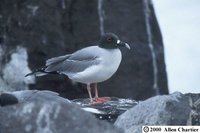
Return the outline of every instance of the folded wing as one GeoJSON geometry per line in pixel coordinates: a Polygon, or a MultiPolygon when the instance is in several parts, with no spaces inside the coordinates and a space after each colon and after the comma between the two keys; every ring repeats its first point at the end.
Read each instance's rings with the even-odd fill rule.
{"type": "Polygon", "coordinates": [[[84,71],[86,69],[94,65],[95,65],[99,64],[101,60],[100,59],[95,52],[88,51],[91,49],[82,49],[70,55],[61,56],[59,57],[55,57],[51,59],[47,60],[46,65],[46,67],[45,71],[48,72],[55,72],[67,74],[72,74],[84,71]]]}

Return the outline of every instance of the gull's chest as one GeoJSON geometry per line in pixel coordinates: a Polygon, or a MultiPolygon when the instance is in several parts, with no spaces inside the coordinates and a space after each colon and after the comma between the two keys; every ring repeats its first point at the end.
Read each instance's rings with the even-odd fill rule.
{"type": "Polygon", "coordinates": [[[99,49],[96,54],[99,55],[98,60],[100,60],[100,63],[96,65],[91,65],[93,66],[89,67],[82,72],[77,73],[77,74],[70,78],[78,82],[86,83],[90,83],[101,82],[106,80],[110,78],[117,70],[120,64],[122,58],[121,51],[118,49],[106,50],[108,49],[99,49]]]}
{"type": "Polygon", "coordinates": [[[102,66],[104,66],[104,71],[108,71],[106,72],[111,73],[116,72],[116,71],[118,68],[121,62],[122,57],[121,52],[119,49],[115,49],[113,50],[106,50],[102,53],[105,53],[101,55],[103,55],[101,58],[102,62],[102,66]]]}
{"type": "Polygon", "coordinates": [[[106,80],[110,78],[117,70],[121,62],[122,57],[121,52],[119,49],[114,49],[116,50],[106,50],[102,53],[104,53],[102,57],[101,56],[101,61],[103,61],[99,64],[101,65],[99,68],[98,75],[97,73],[96,77],[98,80],[98,82],[101,82],[106,80]]]}

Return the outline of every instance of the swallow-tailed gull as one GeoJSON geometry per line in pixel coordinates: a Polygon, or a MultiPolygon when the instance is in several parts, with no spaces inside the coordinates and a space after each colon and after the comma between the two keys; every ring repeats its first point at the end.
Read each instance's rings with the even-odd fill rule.
{"type": "Polygon", "coordinates": [[[44,67],[26,75],[26,76],[33,75],[40,76],[53,73],[63,74],[68,76],[71,80],[82,83],[86,84],[90,100],[92,102],[103,102],[107,101],[110,98],[103,97],[105,98],[99,98],[98,96],[97,83],[102,82],[109,79],[117,70],[120,64],[122,57],[121,51],[120,51],[119,47],[125,47],[129,49],[130,49],[130,47],[127,43],[120,41],[119,37],[116,35],[112,33],[104,33],[106,34],[102,35],[98,43],[94,46],[90,46],[79,50],[71,54],[69,54],[62,56],[52,58],[47,60],[46,63],[45,67],[44,67]],[[93,100],[91,93],[91,89],[90,84],[94,83],[95,92],[95,96],[94,101],[93,100]]]}

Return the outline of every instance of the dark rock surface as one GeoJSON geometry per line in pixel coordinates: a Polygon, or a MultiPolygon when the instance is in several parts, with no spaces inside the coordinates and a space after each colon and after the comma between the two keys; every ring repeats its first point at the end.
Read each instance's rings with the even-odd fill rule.
{"type": "Polygon", "coordinates": [[[14,95],[6,93],[4,93],[0,95],[0,106],[4,106],[18,104],[19,102],[17,98],[17,97],[14,96],[14,95]]]}
{"type": "Polygon", "coordinates": [[[125,130],[126,133],[136,133],[141,132],[141,127],[144,125],[200,125],[200,111],[198,110],[200,106],[200,95],[198,94],[189,94],[184,95],[180,93],[177,92],[170,95],[156,96],[146,100],[138,103],[139,104],[135,106],[121,115],[122,116],[119,116],[115,123],[115,126],[119,127],[125,130]]]}
{"type": "Polygon", "coordinates": [[[82,97],[87,97],[87,92],[83,85],[73,83],[64,76],[57,76],[53,75],[41,77],[36,79],[32,78],[27,81],[23,76],[31,70],[35,69],[44,65],[46,59],[55,56],[71,53],[83,47],[90,45],[94,45],[96,40],[98,40],[101,33],[106,32],[113,32],[120,36],[121,40],[128,42],[132,48],[129,52],[123,50],[123,58],[121,66],[115,75],[109,80],[100,84],[100,95],[105,96],[126,97],[136,99],[144,99],[159,94],[168,94],[166,71],[165,69],[163,45],[161,35],[151,2],[146,0],[126,0],[122,1],[106,0],[45,0],[39,1],[31,0],[27,1],[19,0],[1,0],[0,11],[0,67],[0,83],[4,86],[0,86],[0,91],[11,90],[28,89],[28,84],[30,89],[39,89],[43,88],[58,92],[63,96],[72,99],[82,97]],[[12,73],[18,78],[12,78],[12,73]],[[149,47],[152,43],[152,49],[149,47]],[[13,55],[17,53],[17,57],[13,55]]]}
{"type": "Polygon", "coordinates": [[[102,84],[102,89],[100,90],[100,94],[119,97],[129,97],[138,100],[145,99],[150,97],[156,95],[156,90],[158,90],[160,94],[168,94],[167,81],[165,68],[162,39],[161,35],[154,12],[153,6],[150,1],[147,1],[146,5],[150,7],[149,16],[149,22],[146,22],[145,18],[145,14],[146,14],[144,0],[131,0],[119,1],[111,0],[107,1],[105,0],[104,3],[105,19],[104,23],[105,31],[111,31],[118,34],[121,38],[121,39],[130,43],[131,47],[132,48],[130,52],[123,51],[123,60],[119,69],[114,76],[114,77],[102,84]],[[154,48],[154,53],[156,56],[156,60],[157,66],[153,66],[153,60],[149,46],[149,42],[148,38],[151,40],[154,48]],[[148,23],[151,28],[150,34],[149,36],[147,32],[147,28],[145,23],[148,23]],[[154,80],[157,76],[157,80],[155,84],[157,84],[157,88],[153,88],[154,80]],[[154,67],[158,68],[158,72],[154,77],[154,67]],[[108,89],[113,88],[115,89],[108,89]]]}
{"type": "Polygon", "coordinates": [[[25,90],[23,91],[19,91],[2,93],[0,96],[0,106],[5,106],[12,105],[16,104],[27,103],[40,100],[51,101],[53,100],[55,102],[66,104],[70,103],[78,105],[80,108],[95,115],[98,119],[107,121],[113,123],[115,122],[116,118],[130,108],[138,104],[137,103],[135,100],[118,98],[114,97],[111,97],[111,100],[105,103],[97,104],[91,104],[89,98],[85,99],[79,99],[69,100],[59,96],[59,94],[54,92],[45,90],[41,91],[35,90],[25,90]]]}
{"type": "Polygon", "coordinates": [[[75,103],[80,106],[83,110],[93,113],[97,118],[101,120],[105,120],[109,122],[114,123],[118,116],[120,115],[129,109],[136,105],[137,105],[138,102],[134,100],[128,99],[124,99],[115,97],[111,97],[111,100],[102,104],[92,104],[90,103],[90,99],[76,99],[71,101],[74,103],[75,103]]]}
{"type": "Polygon", "coordinates": [[[62,133],[66,132],[75,133],[112,133],[122,133],[123,131],[114,127],[114,126],[104,121],[100,121],[93,116],[89,113],[82,110],[75,105],[67,102],[64,103],[59,101],[52,97],[52,99],[41,98],[37,99],[32,99],[31,101],[17,104],[11,106],[0,107],[0,119],[1,117],[0,126],[0,133],[26,133],[30,132],[39,133],[62,133]]]}

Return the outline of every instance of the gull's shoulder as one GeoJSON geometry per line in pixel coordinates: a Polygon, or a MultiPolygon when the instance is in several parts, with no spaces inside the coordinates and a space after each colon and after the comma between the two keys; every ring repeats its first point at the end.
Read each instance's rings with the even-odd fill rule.
{"type": "Polygon", "coordinates": [[[75,52],[71,54],[70,58],[68,59],[72,59],[87,58],[91,58],[98,57],[102,51],[102,49],[98,46],[88,46],[90,47],[86,47],[75,52]]]}
{"type": "Polygon", "coordinates": [[[101,47],[94,45],[96,46],[89,46],[81,49],[73,53],[76,54],[74,53],[78,53],[85,52],[83,53],[88,52],[94,53],[91,51],[98,51],[103,48],[99,48],[101,47]]]}

